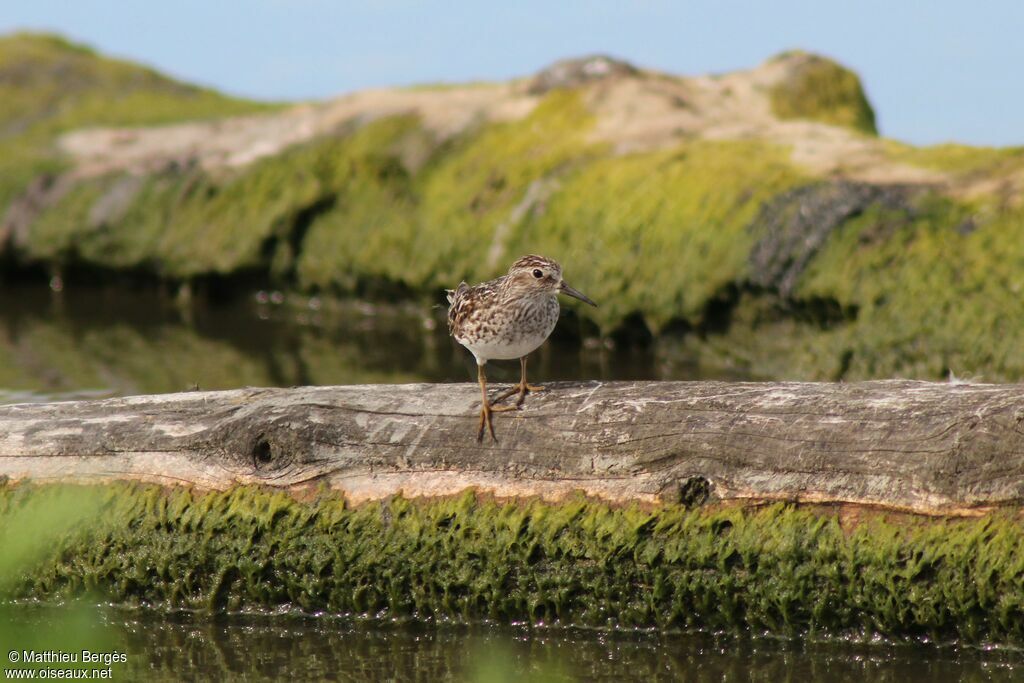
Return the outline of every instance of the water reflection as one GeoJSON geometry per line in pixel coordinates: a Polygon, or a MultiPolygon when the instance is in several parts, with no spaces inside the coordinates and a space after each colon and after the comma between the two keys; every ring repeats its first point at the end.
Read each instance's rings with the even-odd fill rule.
{"type": "MultiPolygon", "coordinates": [[[[113,289],[67,289],[58,297],[40,287],[8,287],[0,292],[0,402],[80,398],[250,386],[279,386],[372,383],[476,381],[471,356],[448,337],[441,307],[412,304],[385,305],[289,298],[262,293],[227,304],[200,304],[184,315],[171,298],[152,291],[137,293],[113,289]]],[[[533,361],[538,379],[667,379],[707,377],[707,371],[676,360],[668,363],[655,346],[610,349],[607,340],[583,339],[582,328],[570,313],[533,361]]],[[[493,363],[488,375],[498,382],[517,380],[517,363],[493,363]]]]}
{"type": "MultiPolygon", "coordinates": [[[[328,617],[306,617],[294,615],[213,617],[157,614],[145,611],[103,610],[98,625],[103,647],[127,653],[127,663],[113,666],[114,680],[176,681],[184,678],[218,680],[468,681],[654,681],[658,680],[717,681],[888,681],[906,683],[945,680],[974,681],[1019,680],[1023,666],[1020,651],[986,651],[922,645],[778,640],[704,634],[609,633],[543,628],[375,625],[328,617]]],[[[11,609],[6,617],[19,632],[50,633],[59,612],[38,606],[11,609]]],[[[87,634],[80,647],[90,647],[87,634]]]]}

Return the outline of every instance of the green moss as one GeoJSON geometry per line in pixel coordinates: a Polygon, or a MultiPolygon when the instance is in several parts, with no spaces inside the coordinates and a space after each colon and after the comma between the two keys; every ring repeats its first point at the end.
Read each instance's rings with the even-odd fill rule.
{"type": "Polygon", "coordinates": [[[1024,212],[1020,210],[993,211],[934,197],[921,202],[912,216],[875,210],[855,219],[838,232],[810,268],[798,293],[803,296],[829,297],[857,309],[856,322],[845,329],[839,346],[850,352],[850,379],[898,375],[924,378],[945,376],[952,370],[957,376],[982,376],[986,381],[1017,380],[1024,375],[1024,319],[1008,313],[1018,306],[1024,282],[1024,212]]]}
{"type": "Polygon", "coordinates": [[[681,364],[698,365],[706,376],[750,375],[766,379],[854,380],[893,377],[944,379],[950,375],[984,381],[1019,381],[1024,375],[1024,324],[1014,312],[1024,287],[1024,209],[987,198],[966,202],[919,191],[916,198],[886,207],[879,202],[850,217],[829,235],[825,244],[808,263],[790,297],[738,283],[738,296],[730,296],[725,304],[728,323],[676,342],[663,341],[658,352],[666,367],[681,364]]]}
{"type": "MultiPolygon", "coordinates": [[[[916,148],[886,140],[881,147],[889,160],[940,170],[965,183],[958,199],[928,198],[910,213],[874,208],[849,219],[811,259],[789,301],[751,287],[751,250],[764,236],[756,218],[764,202],[815,178],[791,164],[788,150],[762,141],[689,141],[669,150],[620,156],[590,138],[594,120],[580,91],[555,90],[522,120],[484,124],[442,143],[411,116],[390,117],[309,142],[241,169],[210,174],[194,169],[168,170],[145,177],[121,176],[85,180],[37,219],[22,246],[24,260],[49,265],[79,264],[148,272],[174,280],[212,275],[256,274],[309,291],[439,297],[440,288],[495,277],[522,253],[545,253],[563,262],[568,280],[602,305],[578,310],[607,333],[641,320],[655,333],[678,321],[701,330],[681,347],[725,368],[751,370],[760,376],[793,378],[942,377],[949,371],[994,380],[1024,377],[1024,331],[1017,313],[1024,269],[1024,212],[1012,192],[1024,165],[1022,149],[987,149],[950,145],[916,148]],[[844,320],[822,320],[806,312],[823,302],[844,311],[844,320]]],[[[61,166],[50,146],[57,132],[83,125],[148,123],[260,109],[52,39],[17,35],[0,41],[0,206],[5,203],[4,187],[21,189],[39,172],[61,166]]],[[[874,117],[854,74],[821,57],[790,55],[792,77],[771,93],[778,115],[815,119],[874,132],[874,117]]]]}
{"type": "Polygon", "coordinates": [[[382,179],[394,168],[394,160],[376,151],[412,125],[405,117],[370,123],[351,136],[322,138],[257,162],[239,171],[213,176],[199,171],[153,176],[128,191],[129,197],[123,210],[96,215],[100,203],[125,190],[124,185],[133,181],[132,177],[119,176],[96,179],[81,184],[37,219],[25,249],[31,258],[51,260],[65,253],[85,262],[110,268],[148,267],[167,277],[184,278],[214,273],[229,274],[252,269],[268,270],[272,263],[283,274],[294,268],[294,241],[305,216],[319,206],[335,202],[343,192],[352,192],[369,178],[382,179]]]}
{"type": "Polygon", "coordinates": [[[427,256],[413,262],[412,282],[456,285],[461,278],[476,280],[504,272],[508,263],[499,264],[498,273],[487,261],[487,254],[499,225],[509,220],[513,209],[524,197],[532,182],[568,173],[571,169],[604,152],[604,148],[587,141],[593,118],[587,111],[579,92],[561,91],[548,94],[529,116],[520,121],[492,126],[449,151],[427,175],[422,186],[423,206],[421,219],[426,230],[420,233],[413,245],[416,254],[427,256]]]}
{"type": "Polygon", "coordinates": [[[199,119],[268,110],[275,106],[224,96],[214,91],[177,82],[152,70],[128,62],[102,57],[89,49],[54,36],[18,33],[0,38],[0,207],[5,206],[39,173],[58,168],[61,162],[55,153],[54,140],[58,134],[74,129],[92,126],[154,125],[190,119],[199,119]]]}
{"type": "Polygon", "coordinates": [[[397,117],[378,122],[357,132],[346,146],[346,169],[330,208],[314,217],[296,256],[295,268],[301,287],[350,292],[356,291],[360,284],[375,280],[402,282],[401,267],[412,258],[413,252],[411,243],[418,229],[416,210],[418,202],[411,173],[401,159],[403,150],[415,149],[428,156],[432,143],[414,117],[397,117]]]}
{"type": "Polygon", "coordinates": [[[349,293],[375,282],[395,283],[408,291],[424,292],[496,276],[520,253],[543,252],[561,259],[573,281],[603,304],[587,314],[609,331],[637,312],[655,329],[676,318],[697,319],[721,288],[745,275],[746,255],[757,236],[745,229],[763,201],[803,180],[782,148],[754,142],[692,142],[669,151],[616,157],[586,137],[592,120],[577,91],[552,92],[523,120],[484,126],[438,148],[411,116],[379,120],[342,137],[320,139],[218,178],[195,171],[151,176],[141,183],[129,177],[103,178],[83,183],[38,218],[29,236],[25,254],[41,261],[79,260],[109,268],[143,268],[173,278],[254,270],[296,275],[299,286],[349,293]],[[412,166],[403,160],[410,148],[424,150],[425,163],[412,166]],[[130,197],[118,211],[108,209],[122,194],[130,197]]]}
{"type": "Polygon", "coordinates": [[[508,263],[490,264],[487,257],[498,226],[508,221],[534,181],[565,173],[601,150],[585,138],[591,121],[577,92],[559,92],[550,94],[524,120],[488,125],[466,134],[435,152],[428,164],[412,177],[391,165],[392,171],[354,174],[344,188],[333,211],[324,213],[311,225],[299,262],[299,276],[303,284],[351,291],[359,280],[388,280],[418,291],[454,286],[463,278],[475,281],[503,273],[508,263]]]}
{"type": "Polygon", "coordinates": [[[1020,172],[1024,167],[1024,147],[1009,147],[1005,148],[977,147],[952,143],[918,147],[892,140],[885,140],[884,147],[887,157],[894,161],[901,162],[936,170],[945,171],[964,176],[994,175],[1009,172],[1020,172]]]}
{"type": "Polygon", "coordinates": [[[783,119],[807,119],[842,126],[873,135],[877,134],[875,115],[866,97],[860,80],[856,74],[830,60],[812,55],[800,55],[789,59],[799,59],[791,75],[773,87],[769,94],[774,114],[783,119]]]}
{"type": "Polygon", "coordinates": [[[436,154],[435,160],[413,178],[400,174],[386,182],[374,174],[352,175],[334,209],[319,215],[310,228],[298,262],[302,284],[352,291],[360,279],[381,279],[400,283],[415,291],[454,285],[460,280],[479,281],[502,273],[513,256],[531,252],[550,254],[561,260],[571,281],[603,304],[598,310],[585,312],[609,330],[639,311],[655,331],[672,318],[700,316],[709,299],[725,285],[745,275],[747,253],[757,237],[746,229],[762,202],[803,179],[788,162],[786,149],[758,143],[694,142],[666,152],[611,157],[585,142],[586,117],[577,92],[553,92],[525,121],[488,127],[436,154]],[[544,198],[523,210],[523,203],[533,183],[547,182],[544,198]],[[495,262],[489,258],[494,247],[507,256],[495,262]]]}
{"type": "MultiPolygon", "coordinates": [[[[187,490],[117,485],[94,489],[102,511],[77,531],[62,530],[61,541],[8,584],[5,595],[56,600],[90,591],[112,602],[219,611],[287,606],[298,609],[396,618],[554,622],[605,627],[657,626],[820,634],[879,633],[896,637],[954,638],[967,643],[1024,641],[1024,526],[1003,514],[968,520],[920,520],[894,524],[879,514],[846,531],[834,516],[780,505],[754,510],[691,511],[670,505],[650,512],[633,507],[616,509],[580,499],[555,506],[534,501],[505,504],[478,500],[468,493],[454,500],[419,502],[398,498],[353,508],[327,493],[313,503],[300,503],[282,494],[242,488],[225,493],[198,494],[187,490]]],[[[51,494],[48,489],[22,486],[0,492],[0,516],[6,523],[51,494]]]]}
{"type": "Polygon", "coordinates": [[[23,136],[38,137],[85,126],[155,125],[189,119],[201,119],[270,109],[276,106],[224,96],[214,91],[175,81],[155,71],[129,62],[103,57],[89,49],[54,36],[18,33],[0,39],[0,140],[23,136]]]}
{"type": "Polygon", "coordinates": [[[803,177],[788,161],[788,151],[776,146],[754,142],[691,142],[669,151],[603,159],[590,164],[567,180],[548,202],[545,211],[515,236],[511,252],[536,251],[557,255],[562,261],[569,281],[601,304],[600,309],[585,311],[607,329],[612,329],[633,313],[640,313],[655,333],[671,319],[699,320],[710,300],[728,284],[745,278],[748,254],[758,236],[747,229],[764,201],[798,183],[803,177]]]}

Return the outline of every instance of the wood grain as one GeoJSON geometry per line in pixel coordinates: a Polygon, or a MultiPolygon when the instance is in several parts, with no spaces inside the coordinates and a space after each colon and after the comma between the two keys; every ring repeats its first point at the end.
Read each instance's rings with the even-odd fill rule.
{"type": "Polygon", "coordinates": [[[103,481],[123,479],[221,489],[240,483],[265,485],[295,491],[326,484],[357,502],[395,496],[447,496],[471,487],[502,497],[542,496],[553,501],[578,492],[615,502],[790,501],[863,504],[931,514],[974,514],[998,506],[1019,506],[1024,499],[1024,386],[882,381],[846,384],[804,383],[641,382],[552,383],[546,392],[530,395],[521,411],[496,415],[497,443],[475,442],[479,391],[475,384],[374,385],[196,392],[89,401],[0,406],[0,475],[15,481],[103,481]]]}

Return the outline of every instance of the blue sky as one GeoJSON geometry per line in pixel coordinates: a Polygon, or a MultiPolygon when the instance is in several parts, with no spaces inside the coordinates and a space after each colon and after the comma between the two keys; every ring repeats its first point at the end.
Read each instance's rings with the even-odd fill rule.
{"type": "Polygon", "coordinates": [[[799,48],[825,53],[858,71],[864,81],[884,135],[920,144],[953,141],[987,145],[1024,145],[1024,2],[877,1],[709,0],[695,2],[629,1],[412,2],[400,0],[354,3],[324,0],[139,0],[5,0],[0,8],[0,32],[24,29],[56,31],[112,54],[148,64],[180,78],[261,99],[322,98],[366,87],[428,82],[501,79],[531,73],[556,59],[594,52],[607,52],[642,66],[683,74],[718,72],[751,66],[784,49],[799,48]]]}

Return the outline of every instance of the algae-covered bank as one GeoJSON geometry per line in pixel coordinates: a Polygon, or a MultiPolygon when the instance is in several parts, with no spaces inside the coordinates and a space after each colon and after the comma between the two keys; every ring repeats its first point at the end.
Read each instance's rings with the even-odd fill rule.
{"type": "Polygon", "coordinates": [[[611,507],[579,498],[558,504],[536,502],[501,503],[466,494],[451,500],[415,501],[398,498],[353,507],[327,492],[305,501],[252,487],[211,494],[138,485],[109,485],[84,488],[9,486],[0,490],[0,526],[6,547],[19,548],[18,533],[40,534],[42,510],[72,506],[81,513],[60,523],[56,537],[46,538],[3,583],[4,598],[58,600],[85,594],[111,603],[219,611],[292,609],[400,620],[526,622],[609,628],[656,627],[664,631],[693,628],[787,634],[886,636],[979,644],[1024,642],[1024,529],[1012,514],[942,521],[877,514],[843,515],[834,509],[812,510],[779,504],[762,508],[689,510],[681,505],[611,507]]]}
{"type": "Polygon", "coordinates": [[[322,102],[272,107],[219,96],[45,36],[19,35],[0,39],[0,134],[4,168],[0,199],[0,273],[61,278],[60,282],[125,275],[196,292],[206,283],[264,283],[308,293],[415,298],[436,303],[443,287],[496,275],[524,251],[554,255],[602,308],[581,312],[592,334],[681,335],[683,351],[710,365],[757,369],[761,376],[800,379],[978,376],[990,381],[1017,380],[1024,374],[1024,323],[1018,307],[1024,280],[1024,150],[942,146],[919,148],[878,137],[873,110],[856,75],[824,57],[788,52],[749,70],[713,76],[682,77],[646,70],[602,56],[559,63],[533,76],[505,82],[365,91],[322,102]]]}

